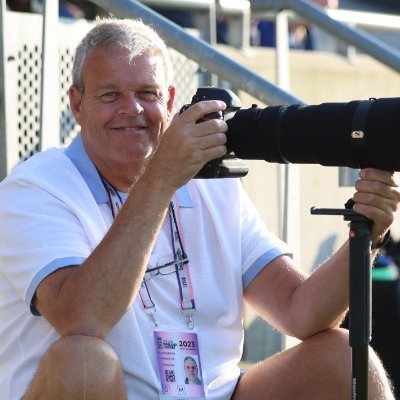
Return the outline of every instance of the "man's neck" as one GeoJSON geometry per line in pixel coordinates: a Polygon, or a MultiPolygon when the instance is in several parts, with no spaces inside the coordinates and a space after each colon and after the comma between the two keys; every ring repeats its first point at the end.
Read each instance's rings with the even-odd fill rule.
{"type": "Polygon", "coordinates": [[[114,188],[120,192],[124,193],[128,193],[133,184],[138,181],[144,170],[143,162],[140,162],[141,165],[134,168],[130,165],[130,168],[121,166],[121,169],[117,171],[112,171],[108,169],[103,170],[99,167],[97,168],[101,176],[111,184],[114,188]]]}

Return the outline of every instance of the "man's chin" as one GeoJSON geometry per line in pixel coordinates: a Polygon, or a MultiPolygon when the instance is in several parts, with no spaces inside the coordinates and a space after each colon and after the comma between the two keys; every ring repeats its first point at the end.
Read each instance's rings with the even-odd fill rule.
{"type": "MultiPolygon", "coordinates": [[[[140,162],[140,161],[144,162],[150,160],[153,154],[153,148],[151,147],[147,147],[143,148],[136,149],[138,148],[136,148],[131,151],[126,151],[128,149],[123,149],[125,150],[126,158],[128,160],[140,162]]],[[[122,154],[122,153],[123,152],[119,153],[122,154]]]]}

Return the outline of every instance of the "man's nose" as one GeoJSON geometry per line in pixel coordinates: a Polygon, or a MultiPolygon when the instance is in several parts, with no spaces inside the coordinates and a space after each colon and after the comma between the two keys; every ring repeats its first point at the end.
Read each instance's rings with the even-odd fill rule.
{"type": "Polygon", "coordinates": [[[125,94],[124,94],[120,100],[119,114],[123,114],[134,115],[140,114],[143,110],[143,106],[141,104],[141,103],[135,94],[135,93],[130,92],[125,94]]]}

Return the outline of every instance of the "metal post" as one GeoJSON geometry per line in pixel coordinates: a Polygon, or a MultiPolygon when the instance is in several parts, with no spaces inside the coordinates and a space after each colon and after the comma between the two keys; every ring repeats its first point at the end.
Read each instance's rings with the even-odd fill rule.
{"type": "Polygon", "coordinates": [[[14,48],[12,48],[12,39],[10,35],[10,29],[9,24],[12,23],[11,12],[6,11],[5,1],[1,0],[1,10],[0,21],[2,29],[0,44],[0,72],[1,76],[0,81],[0,157],[0,180],[6,177],[10,171],[19,161],[18,151],[17,149],[18,145],[15,133],[15,123],[17,116],[17,105],[15,101],[16,96],[12,96],[16,92],[17,80],[17,56],[14,48]]]}
{"type": "Polygon", "coordinates": [[[4,28],[4,16],[6,8],[5,0],[0,0],[0,22],[2,29],[1,29],[0,52],[0,180],[4,178],[7,174],[7,152],[6,129],[6,122],[5,81],[5,50],[4,48],[5,44],[5,40],[4,36],[6,32],[4,28]]]}
{"type": "MultiPolygon", "coordinates": [[[[279,196],[280,235],[283,240],[289,245],[293,252],[295,261],[300,264],[300,248],[300,210],[299,206],[300,200],[299,171],[299,165],[291,164],[279,164],[278,169],[279,196]]],[[[280,10],[276,15],[276,74],[277,85],[283,90],[290,91],[289,33],[289,29],[288,14],[286,10],[280,10]]],[[[299,342],[296,339],[282,335],[282,348],[287,348],[299,342]]]]}
{"type": "Polygon", "coordinates": [[[41,85],[40,120],[40,140],[39,149],[42,150],[52,146],[57,146],[60,144],[59,123],[60,108],[59,105],[59,69],[58,46],[57,34],[58,28],[59,9],[58,2],[53,0],[45,0],[43,4],[43,20],[42,43],[42,62],[41,85]]]}
{"type": "MultiPolygon", "coordinates": [[[[201,10],[195,13],[195,23],[196,27],[200,32],[200,37],[207,42],[212,46],[216,45],[217,41],[216,11],[216,7],[215,3],[213,3],[208,5],[207,11],[201,10]]],[[[210,71],[205,71],[200,78],[203,86],[218,86],[218,76],[209,72],[210,71]]]]}
{"type": "Polygon", "coordinates": [[[286,10],[282,10],[276,13],[276,63],[277,83],[280,88],[287,91],[290,89],[290,74],[289,51],[289,29],[288,14],[286,10]]]}
{"type": "MultiPolygon", "coordinates": [[[[284,164],[279,166],[279,175],[281,199],[280,203],[281,227],[281,237],[289,244],[296,256],[298,262],[300,256],[299,229],[299,196],[299,166],[292,164],[284,164]]],[[[286,91],[290,91],[290,74],[289,51],[289,32],[288,15],[286,11],[282,10],[277,13],[276,18],[276,61],[277,83],[280,88],[286,91]]]]}
{"type": "Polygon", "coordinates": [[[358,178],[358,174],[359,170],[346,167],[338,167],[339,181],[339,187],[354,187],[355,184],[358,178]]]}
{"type": "Polygon", "coordinates": [[[250,4],[248,0],[238,0],[234,1],[228,0],[217,0],[217,15],[220,14],[228,17],[229,45],[245,51],[249,48],[250,44],[251,29],[250,14],[250,4]]]}

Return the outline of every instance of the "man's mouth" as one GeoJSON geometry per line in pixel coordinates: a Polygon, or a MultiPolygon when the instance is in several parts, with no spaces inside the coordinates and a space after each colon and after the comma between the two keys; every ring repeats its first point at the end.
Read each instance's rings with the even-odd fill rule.
{"type": "Polygon", "coordinates": [[[130,132],[130,131],[134,132],[135,131],[139,131],[147,128],[143,125],[136,125],[134,126],[116,126],[113,128],[111,129],[116,129],[122,131],[126,131],[130,132]]]}
{"type": "Polygon", "coordinates": [[[127,133],[141,133],[147,128],[144,126],[122,126],[118,127],[113,127],[112,129],[120,132],[127,133]]]}

